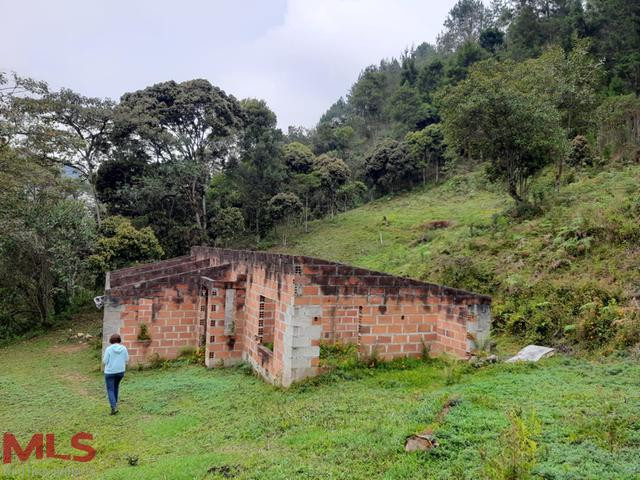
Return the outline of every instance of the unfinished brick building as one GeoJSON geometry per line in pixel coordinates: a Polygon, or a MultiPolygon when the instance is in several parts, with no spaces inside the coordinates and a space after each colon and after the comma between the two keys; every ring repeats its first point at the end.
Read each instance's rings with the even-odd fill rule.
{"type": "Polygon", "coordinates": [[[361,356],[376,354],[383,359],[421,355],[425,346],[434,354],[446,352],[462,358],[468,355],[475,342],[488,337],[490,324],[490,297],[314,258],[259,252],[193,247],[191,255],[115,271],[107,274],[104,302],[103,343],[106,347],[110,334],[120,333],[129,351],[132,364],[145,363],[154,355],[164,358],[175,358],[187,347],[205,348],[206,365],[210,367],[248,361],[267,381],[286,386],[297,380],[317,374],[321,341],[357,343],[361,356]],[[150,338],[140,338],[141,326],[145,324],[150,338]]]}

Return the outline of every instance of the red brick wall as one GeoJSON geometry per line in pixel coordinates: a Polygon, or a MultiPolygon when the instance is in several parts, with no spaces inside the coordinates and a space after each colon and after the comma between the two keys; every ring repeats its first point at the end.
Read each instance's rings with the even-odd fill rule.
{"type": "Polygon", "coordinates": [[[154,353],[163,358],[176,358],[185,347],[198,347],[204,334],[205,359],[208,367],[248,360],[263,376],[276,383],[282,383],[284,375],[294,379],[314,373],[318,364],[317,347],[320,340],[358,344],[362,356],[376,355],[383,359],[421,355],[426,346],[432,354],[446,353],[465,358],[469,350],[468,332],[474,329],[476,305],[489,305],[490,298],[463,291],[306,257],[298,257],[258,252],[248,252],[196,247],[189,256],[112,272],[109,278],[111,289],[106,291],[112,322],[116,308],[121,308],[119,330],[130,353],[132,364],[146,363],[154,353]],[[265,297],[263,337],[259,336],[260,296],[265,297]],[[150,342],[138,341],[141,324],[149,327],[150,342]],[[227,312],[226,294],[235,290],[235,299],[231,311],[227,312]],[[225,318],[230,312],[236,325],[232,333],[225,327],[225,318]],[[273,341],[273,352],[260,345],[273,341]]]}
{"type": "Polygon", "coordinates": [[[249,265],[242,262],[235,266],[237,270],[247,272],[246,292],[243,324],[243,333],[240,340],[242,344],[243,358],[264,371],[261,372],[275,381],[280,377],[282,370],[283,341],[286,311],[293,302],[293,279],[291,275],[271,273],[261,266],[249,265]],[[272,341],[274,345],[272,354],[260,346],[259,333],[260,296],[265,297],[265,313],[267,322],[271,317],[271,325],[264,330],[263,342],[272,341]]]}
{"type": "Polygon", "coordinates": [[[191,346],[197,345],[198,337],[197,309],[198,305],[185,285],[177,285],[171,288],[163,288],[159,294],[151,298],[132,298],[125,301],[123,311],[121,315],[122,325],[120,332],[124,345],[128,347],[130,358],[130,365],[147,362],[153,354],[157,354],[162,358],[176,358],[182,349],[191,346]],[[139,341],[138,337],[142,323],[147,325],[151,341],[139,341]]]}
{"type": "Polygon", "coordinates": [[[467,340],[467,321],[472,319],[466,306],[471,303],[490,301],[458,290],[431,285],[341,265],[316,263],[304,266],[303,273],[304,277],[297,280],[305,284],[302,295],[296,298],[296,304],[323,305],[323,340],[358,344],[361,354],[369,356],[375,354],[384,359],[391,359],[404,356],[420,356],[426,346],[432,354],[447,353],[464,358],[469,352],[469,344],[467,340]]]}

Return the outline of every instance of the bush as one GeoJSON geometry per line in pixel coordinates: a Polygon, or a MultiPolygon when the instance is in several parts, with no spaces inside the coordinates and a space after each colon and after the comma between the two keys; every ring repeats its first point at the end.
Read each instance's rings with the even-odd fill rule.
{"type": "Polygon", "coordinates": [[[185,347],[180,351],[179,358],[187,360],[188,364],[199,365],[205,365],[205,349],[201,348],[185,347]]]}
{"type": "Polygon", "coordinates": [[[542,208],[536,203],[520,202],[515,205],[507,212],[512,218],[520,220],[529,220],[534,218],[538,216],[542,213],[542,208]]]}
{"type": "Polygon", "coordinates": [[[615,324],[621,318],[621,309],[619,308],[615,299],[610,299],[609,304],[604,304],[600,298],[596,300],[583,305],[580,309],[580,314],[576,330],[576,337],[578,341],[588,348],[593,348],[602,345],[607,342],[613,337],[615,324]]]}
{"type": "Polygon", "coordinates": [[[161,357],[158,353],[154,353],[149,359],[148,366],[152,369],[169,368],[170,364],[169,360],[166,359],[161,357]]]}
{"type": "Polygon", "coordinates": [[[562,343],[577,343],[589,348],[600,345],[610,334],[606,329],[613,333],[620,311],[617,305],[618,294],[592,282],[552,284],[546,281],[531,285],[514,285],[506,296],[494,302],[494,329],[504,331],[533,343],[544,342],[553,344],[562,343]],[[580,323],[575,322],[580,318],[580,323]]]}
{"type": "Polygon", "coordinates": [[[104,220],[99,231],[100,236],[96,242],[93,255],[89,256],[89,261],[94,271],[101,273],[128,266],[137,263],[161,258],[164,253],[154,233],[149,226],[138,230],[131,223],[129,219],[115,215],[104,220]]]}
{"type": "Polygon", "coordinates": [[[640,344],[640,309],[634,309],[636,310],[629,311],[621,318],[615,319],[615,331],[614,344],[619,348],[628,348],[640,344]]]}
{"type": "Polygon", "coordinates": [[[56,305],[56,310],[57,312],[54,317],[54,323],[59,324],[69,322],[74,315],[82,313],[95,311],[95,305],[93,301],[95,294],[93,291],[83,288],[78,288],[76,292],[69,298],[64,297],[60,299],[63,305],[56,305]]]}
{"type": "Polygon", "coordinates": [[[592,166],[594,163],[594,157],[588,142],[587,138],[581,135],[577,135],[572,141],[568,161],[569,165],[576,167],[583,167],[592,166]]]}
{"type": "Polygon", "coordinates": [[[462,257],[444,258],[440,263],[440,280],[442,284],[456,288],[460,288],[476,292],[485,293],[491,292],[495,283],[495,279],[492,272],[489,269],[475,261],[470,257],[462,257]]]}
{"type": "Polygon", "coordinates": [[[511,426],[501,434],[499,441],[501,451],[486,463],[484,469],[484,478],[491,480],[524,480],[532,478],[532,470],[537,462],[538,445],[536,438],[541,434],[541,425],[534,411],[527,419],[523,418],[522,413],[516,410],[512,410],[507,415],[511,426]]]}
{"type": "Polygon", "coordinates": [[[358,365],[358,346],[353,343],[340,343],[320,342],[320,356],[319,363],[321,367],[340,368],[352,368],[358,365]]]}

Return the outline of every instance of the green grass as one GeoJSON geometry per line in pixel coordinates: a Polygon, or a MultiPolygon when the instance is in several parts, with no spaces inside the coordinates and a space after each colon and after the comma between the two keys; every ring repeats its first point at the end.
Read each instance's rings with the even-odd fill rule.
{"type": "Polygon", "coordinates": [[[427,273],[424,268],[416,269],[433,255],[450,246],[466,234],[470,225],[483,221],[490,221],[492,215],[505,209],[510,202],[505,196],[475,187],[468,188],[466,181],[464,185],[452,184],[443,187],[424,189],[392,197],[385,197],[338,215],[309,223],[309,233],[304,233],[299,227],[289,234],[287,247],[279,246],[274,248],[285,252],[309,255],[401,275],[427,277],[427,273]],[[451,220],[452,227],[432,231],[432,238],[427,242],[419,242],[425,232],[424,224],[439,220],[451,220]]]}
{"type": "Polygon", "coordinates": [[[35,432],[52,432],[58,436],[58,453],[68,452],[69,438],[78,431],[93,433],[97,457],[88,464],[45,459],[28,462],[29,476],[21,476],[25,466],[4,467],[5,478],[157,479],[261,478],[268,479],[316,478],[481,479],[483,465],[500,453],[499,434],[509,426],[506,415],[512,408],[536,412],[542,423],[538,460],[534,471],[552,479],[640,479],[640,431],[638,427],[640,367],[636,361],[621,359],[597,362],[563,357],[552,358],[537,365],[497,365],[477,370],[453,365],[459,371],[451,385],[445,360],[405,364],[406,368],[350,370],[283,391],[271,386],[239,369],[207,370],[201,367],[184,365],[163,369],[128,372],[122,386],[121,414],[110,416],[94,349],[68,347],[61,332],[0,349],[0,426],[24,442],[35,432]],[[440,446],[427,453],[405,453],[402,447],[406,436],[428,427],[434,428],[440,446]],[[461,401],[443,418],[437,418],[444,401],[456,397],[461,401]],[[138,466],[129,466],[128,457],[138,457],[138,466]]]}

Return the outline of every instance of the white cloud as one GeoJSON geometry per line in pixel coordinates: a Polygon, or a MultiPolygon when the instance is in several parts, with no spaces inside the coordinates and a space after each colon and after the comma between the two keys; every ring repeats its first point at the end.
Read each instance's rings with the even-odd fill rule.
{"type": "Polygon", "coordinates": [[[330,104],[346,93],[363,68],[384,58],[398,56],[404,47],[435,39],[445,17],[455,0],[436,1],[414,0],[197,0],[110,0],[106,2],[88,2],[84,0],[23,0],[19,2],[1,1],[4,21],[0,34],[0,67],[48,81],[56,88],[66,86],[86,95],[119,98],[120,94],[170,79],[178,81],[203,77],[239,98],[250,97],[264,98],[276,113],[283,128],[291,124],[313,126],[330,104]]]}
{"type": "Polygon", "coordinates": [[[431,2],[416,0],[325,0],[320,2],[304,0],[288,0],[284,23],[274,27],[245,47],[246,54],[239,56],[248,60],[222,76],[224,83],[239,94],[266,98],[279,117],[279,124],[284,127],[291,124],[314,125],[329,105],[346,93],[363,68],[382,59],[399,55],[403,48],[427,41],[433,42],[453,1],[431,2]]]}

